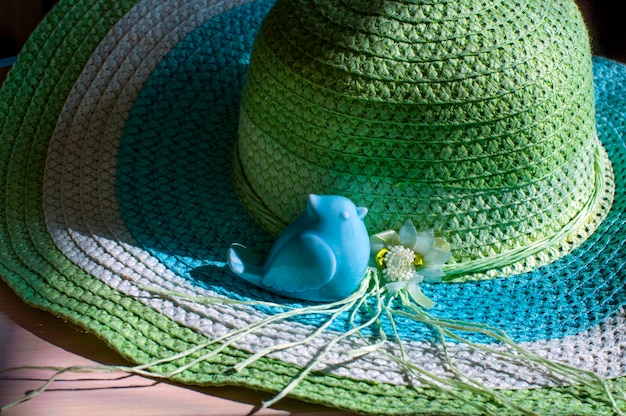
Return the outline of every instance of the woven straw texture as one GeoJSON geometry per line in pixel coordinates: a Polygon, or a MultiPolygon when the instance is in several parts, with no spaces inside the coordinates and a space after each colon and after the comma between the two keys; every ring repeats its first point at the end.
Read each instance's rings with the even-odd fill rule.
{"type": "MultiPolygon", "coordinates": [[[[569,224],[591,197],[596,183],[595,151],[597,146],[594,118],[592,74],[588,40],[582,18],[573,2],[524,1],[518,4],[465,1],[432,3],[309,1],[279,1],[266,20],[255,45],[244,98],[238,146],[243,173],[255,198],[241,197],[251,213],[272,232],[277,232],[273,223],[287,224],[298,216],[308,193],[345,195],[370,210],[365,222],[371,232],[398,229],[408,217],[422,229],[432,228],[452,245],[457,263],[497,255],[522,248],[552,236],[569,224]],[[271,222],[264,218],[269,210],[271,222]]],[[[553,247],[548,256],[555,257],[568,248],[553,247]]]]}
{"type": "MultiPolygon", "coordinates": [[[[230,177],[244,80],[256,34],[273,2],[174,0],[136,1],[87,0],[61,2],[40,26],[23,51],[0,92],[0,171],[3,220],[0,224],[0,275],[25,301],[56,314],[96,334],[132,362],[147,363],[196,346],[205,346],[197,354],[219,347],[210,341],[278,313],[277,308],[234,305],[203,305],[156,296],[144,289],[151,288],[245,300],[288,301],[242,284],[226,271],[223,258],[230,242],[244,242],[263,253],[274,239],[252,220],[240,202],[230,177]]],[[[593,62],[598,134],[616,173],[613,207],[596,231],[570,254],[532,272],[487,281],[424,287],[425,293],[438,303],[431,313],[440,317],[480,322],[505,329],[518,342],[541,355],[587,369],[625,385],[624,258],[625,150],[626,67],[599,58],[593,62]]],[[[460,401],[412,382],[397,365],[376,353],[355,360],[344,353],[363,344],[348,338],[291,393],[296,398],[370,414],[470,414],[477,411],[460,401]]],[[[236,345],[176,376],[176,380],[197,385],[241,385],[275,392],[283,388],[316,354],[316,345],[304,345],[263,358],[239,373],[226,370],[268,345],[301,339],[323,324],[323,318],[279,322],[237,341],[236,345]]],[[[603,414],[611,411],[597,403],[597,394],[585,387],[567,386],[543,374],[491,357],[462,344],[449,347],[465,371],[538,413],[603,414]]],[[[399,329],[412,360],[439,374],[447,374],[429,330],[408,322],[399,329]]],[[[328,338],[345,330],[349,317],[341,317],[329,329],[328,338]]],[[[193,356],[160,366],[163,371],[192,360],[193,356]]],[[[466,397],[478,402],[485,399],[469,392],[466,397]]]]}

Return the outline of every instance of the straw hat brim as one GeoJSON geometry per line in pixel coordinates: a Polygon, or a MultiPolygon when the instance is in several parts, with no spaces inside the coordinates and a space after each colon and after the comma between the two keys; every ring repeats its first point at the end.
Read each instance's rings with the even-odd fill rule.
{"type": "MultiPolygon", "coordinates": [[[[268,251],[273,239],[252,220],[239,202],[231,180],[231,158],[237,127],[241,91],[254,36],[272,1],[83,0],[61,2],[40,25],[23,50],[0,91],[0,186],[3,220],[0,225],[0,276],[28,303],[58,315],[98,335],[130,361],[145,364],[203,344],[206,351],[220,347],[211,340],[279,313],[276,308],[254,304],[258,300],[292,305],[297,303],[250,287],[230,274],[225,264],[225,252],[232,242],[241,242],[260,252],[268,251]],[[150,289],[242,300],[250,305],[198,304],[155,295],[150,289]]],[[[626,181],[626,66],[600,58],[594,60],[598,134],[613,164],[616,188],[613,207],[599,229],[576,251],[534,272],[481,282],[427,286],[423,289],[437,304],[431,313],[438,317],[478,322],[503,329],[517,342],[547,358],[592,371],[623,386],[626,372],[624,314],[626,270],[624,215],[626,181]]],[[[346,354],[362,346],[360,340],[346,339],[292,391],[292,397],[364,413],[389,414],[464,412],[466,403],[422,386],[411,386],[398,365],[375,354],[355,360],[346,354]]],[[[173,377],[177,381],[201,385],[239,385],[276,392],[285,387],[316,354],[316,344],[302,345],[261,358],[240,372],[229,371],[233,365],[270,345],[302,339],[322,324],[322,318],[277,322],[243,338],[211,358],[173,377]]],[[[579,386],[563,386],[538,372],[487,357],[461,344],[449,348],[470,375],[541,413],[551,411],[557,402],[562,412],[597,414],[595,393],[579,386]]],[[[436,372],[445,373],[429,330],[408,322],[399,329],[411,358],[436,372]]],[[[327,329],[327,337],[344,332],[348,318],[339,318],[327,329]]],[[[477,335],[472,341],[486,342],[477,335]]]]}

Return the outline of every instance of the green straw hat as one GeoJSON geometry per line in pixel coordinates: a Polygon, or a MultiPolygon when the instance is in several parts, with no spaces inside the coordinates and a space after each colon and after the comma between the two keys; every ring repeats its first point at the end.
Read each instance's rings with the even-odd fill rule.
{"type": "Polygon", "coordinates": [[[0,91],[0,171],[3,220],[0,224],[0,275],[27,303],[55,314],[99,336],[133,364],[125,370],[195,385],[235,385],[268,391],[268,405],[285,396],[368,414],[612,414],[625,411],[625,294],[626,66],[590,55],[587,33],[574,1],[403,1],[209,0],[62,0],[39,26],[22,51],[0,91]],[[369,235],[402,228],[406,220],[449,243],[453,259],[443,266],[444,282],[420,286],[435,305],[427,311],[402,292],[391,294],[377,268],[370,267],[359,290],[343,301],[316,304],[285,298],[252,286],[234,276],[225,263],[229,245],[239,242],[260,253],[268,253],[277,233],[302,212],[309,193],[344,195],[370,211],[365,219],[369,235]]]}

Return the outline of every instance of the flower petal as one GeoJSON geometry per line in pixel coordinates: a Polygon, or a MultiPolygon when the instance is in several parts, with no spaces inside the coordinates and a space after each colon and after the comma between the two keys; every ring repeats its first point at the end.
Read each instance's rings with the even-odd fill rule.
{"type": "Polygon", "coordinates": [[[440,267],[424,267],[419,269],[416,273],[424,277],[424,279],[436,278],[440,278],[446,275],[440,267]]]}
{"type": "Polygon", "coordinates": [[[448,250],[442,250],[435,247],[428,252],[422,255],[424,262],[425,267],[433,266],[440,266],[444,264],[451,256],[451,252],[448,250]]]}
{"type": "Polygon", "coordinates": [[[426,267],[419,269],[416,273],[423,277],[424,282],[429,283],[437,283],[441,282],[443,276],[445,276],[445,272],[443,272],[441,268],[437,267],[426,267]]]}
{"type": "Polygon", "coordinates": [[[413,300],[415,302],[419,305],[427,309],[431,309],[435,303],[430,299],[423,294],[419,285],[421,283],[421,279],[416,278],[412,279],[408,284],[407,290],[409,294],[413,300]]]}
{"type": "Polygon", "coordinates": [[[418,235],[415,227],[410,219],[407,219],[402,226],[399,232],[399,236],[401,244],[407,248],[412,249],[418,235]]]}
{"type": "Polygon", "coordinates": [[[400,241],[398,234],[395,230],[387,230],[371,236],[370,239],[370,250],[372,254],[376,254],[383,248],[395,245],[400,245],[399,241],[400,241]]]}
{"type": "Polygon", "coordinates": [[[386,284],[386,287],[388,291],[392,294],[394,294],[398,292],[403,289],[407,288],[407,287],[409,283],[408,281],[398,281],[396,282],[391,282],[386,284]]]}
{"type": "Polygon", "coordinates": [[[370,239],[370,250],[371,254],[375,256],[380,250],[386,247],[386,244],[381,240],[376,239],[372,236],[370,239]]]}
{"type": "Polygon", "coordinates": [[[440,238],[435,238],[435,240],[434,247],[444,251],[450,251],[451,249],[451,247],[449,243],[444,240],[440,238]]]}
{"type": "Polygon", "coordinates": [[[411,248],[417,253],[424,257],[433,249],[435,241],[434,233],[435,232],[431,229],[420,232],[421,233],[417,234],[413,245],[408,248],[411,248]]]}

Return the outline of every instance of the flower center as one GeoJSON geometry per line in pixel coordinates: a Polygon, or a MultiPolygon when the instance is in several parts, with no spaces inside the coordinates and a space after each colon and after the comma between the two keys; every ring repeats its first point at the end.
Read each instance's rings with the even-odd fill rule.
{"type": "Polygon", "coordinates": [[[383,274],[388,281],[404,281],[412,279],[415,272],[415,268],[423,265],[423,260],[421,256],[410,249],[403,246],[397,245],[389,248],[380,250],[376,256],[376,261],[379,267],[383,270],[383,274]]]}

